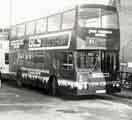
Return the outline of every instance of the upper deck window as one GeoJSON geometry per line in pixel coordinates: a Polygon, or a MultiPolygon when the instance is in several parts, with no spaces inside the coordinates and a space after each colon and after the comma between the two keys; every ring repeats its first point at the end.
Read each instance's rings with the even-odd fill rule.
{"type": "Polygon", "coordinates": [[[46,31],[46,19],[41,19],[37,21],[36,24],[36,33],[39,33],[37,34],[41,33],[45,33],[46,31]]]}
{"type": "Polygon", "coordinates": [[[12,27],[11,30],[11,38],[12,38],[16,37],[17,31],[16,27],[12,27]]]}
{"type": "Polygon", "coordinates": [[[4,30],[3,28],[3,32],[9,32],[10,30],[5,28],[4,30]]]}
{"type": "Polygon", "coordinates": [[[118,16],[116,12],[114,11],[102,9],[101,12],[101,20],[102,20],[101,24],[102,28],[113,28],[118,29],[119,27],[118,20],[118,16]]]}
{"type": "Polygon", "coordinates": [[[25,30],[25,24],[21,24],[23,25],[19,25],[17,28],[17,36],[19,37],[24,36],[25,30]]]}
{"type": "Polygon", "coordinates": [[[84,9],[80,9],[79,12],[79,22],[78,20],[79,26],[86,27],[100,27],[100,23],[99,12],[100,9],[98,8],[86,8],[84,9]]]}
{"type": "Polygon", "coordinates": [[[115,10],[111,10],[104,8],[80,8],[79,11],[79,18],[78,23],[80,27],[88,27],[103,28],[108,28],[117,29],[118,27],[118,21],[117,12],[115,10]]]}
{"type": "Polygon", "coordinates": [[[75,19],[75,10],[71,10],[73,11],[70,11],[63,13],[63,18],[62,25],[62,29],[70,29],[74,27],[75,19]]]}
{"type": "Polygon", "coordinates": [[[26,35],[33,35],[35,31],[35,22],[30,22],[26,24],[26,35]]]}
{"type": "Polygon", "coordinates": [[[59,31],[60,29],[60,21],[61,19],[60,15],[56,15],[54,16],[48,17],[48,32],[59,31]]]}

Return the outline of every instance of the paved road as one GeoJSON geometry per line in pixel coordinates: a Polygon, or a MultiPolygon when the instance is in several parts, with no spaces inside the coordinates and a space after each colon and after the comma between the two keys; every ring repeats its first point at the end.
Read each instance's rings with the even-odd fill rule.
{"type": "Polygon", "coordinates": [[[131,100],[126,98],[122,98],[121,96],[104,95],[100,95],[83,99],[76,100],[66,99],[58,97],[52,97],[47,95],[40,92],[29,89],[19,89],[11,86],[5,85],[4,84],[0,90],[0,120],[52,120],[132,120],[132,107],[131,100]]]}

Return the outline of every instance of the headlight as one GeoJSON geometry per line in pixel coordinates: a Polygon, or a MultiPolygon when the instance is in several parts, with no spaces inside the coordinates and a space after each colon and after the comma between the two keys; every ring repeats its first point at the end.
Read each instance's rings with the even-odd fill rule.
{"type": "Polygon", "coordinates": [[[87,89],[87,84],[88,83],[84,84],[84,89],[87,89]]]}
{"type": "Polygon", "coordinates": [[[118,83],[116,83],[116,87],[119,87],[121,85],[118,83]]]}
{"type": "Polygon", "coordinates": [[[79,81],[82,82],[83,80],[83,75],[79,75],[79,81]]]}
{"type": "Polygon", "coordinates": [[[113,84],[113,87],[117,86],[115,85],[117,84],[113,84]]]}
{"type": "Polygon", "coordinates": [[[84,89],[83,88],[83,87],[80,83],[78,86],[79,91],[80,90],[84,89]]]}

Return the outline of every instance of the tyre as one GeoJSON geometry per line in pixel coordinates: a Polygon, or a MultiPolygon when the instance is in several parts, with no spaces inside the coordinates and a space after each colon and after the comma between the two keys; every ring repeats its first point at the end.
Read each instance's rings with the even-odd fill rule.
{"type": "Polygon", "coordinates": [[[21,71],[18,71],[17,74],[16,81],[17,87],[21,88],[22,86],[22,76],[21,71]]]}
{"type": "Polygon", "coordinates": [[[49,90],[48,90],[50,94],[50,95],[55,96],[57,95],[57,91],[58,87],[57,78],[54,76],[50,78],[49,83],[49,88],[48,86],[49,90]]]}
{"type": "Polygon", "coordinates": [[[17,87],[20,88],[22,87],[22,83],[20,79],[17,78],[16,84],[17,82],[17,87]]]}

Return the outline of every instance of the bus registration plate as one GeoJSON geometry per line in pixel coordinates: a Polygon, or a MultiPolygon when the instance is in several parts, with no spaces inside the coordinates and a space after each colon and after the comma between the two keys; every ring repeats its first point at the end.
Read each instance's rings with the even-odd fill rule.
{"type": "Polygon", "coordinates": [[[96,90],[96,93],[106,93],[106,90],[96,90]]]}

